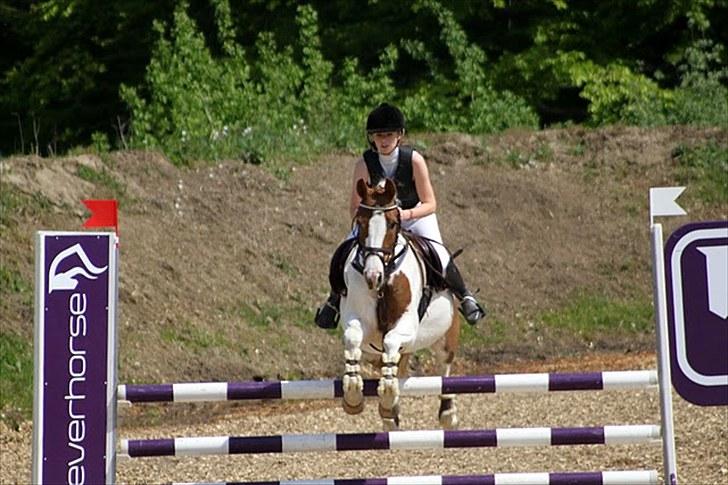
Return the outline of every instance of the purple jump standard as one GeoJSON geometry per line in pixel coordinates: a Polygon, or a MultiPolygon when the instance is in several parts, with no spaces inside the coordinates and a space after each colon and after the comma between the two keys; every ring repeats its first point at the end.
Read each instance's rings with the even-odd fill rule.
{"type": "MultiPolygon", "coordinates": [[[[648,388],[656,386],[658,381],[657,374],[654,370],[623,371],[576,373],[545,373],[439,377],[411,377],[400,380],[400,391],[403,396],[415,396],[449,394],[472,394],[520,392],[580,391],[648,388]]],[[[135,403],[150,402],[190,402],[265,399],[331,399],[343,396],[341,379],[331,380],[283,381],[257,382],[252,381],[133,385],[118,385],[118,400],[135,403]]],[[[364,386],[364,396],[377,396],[377,379],[365,379],[364,386]]]]}

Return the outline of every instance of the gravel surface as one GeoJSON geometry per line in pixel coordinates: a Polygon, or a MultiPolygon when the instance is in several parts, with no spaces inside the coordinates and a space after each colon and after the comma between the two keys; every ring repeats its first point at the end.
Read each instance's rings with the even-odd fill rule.
{"type": "MultiPolygon", "coordinates": [[[[345,452],[162,458],[142,458],[122,460],[118,463],[118,482],[123,483],[161,483],[173,481],[230,481],[333,478],[351,478],[437,474],[471,474],[505,472],[575,471],[656,469],[661,473],[661,446],[657,445],[600,445],[557,447],[345,452]]],[[[580,392],[554,394],[459,395],[457,400],[462,429],[505,427],[566,427],[626,424],[656,424],[659,420],[659,404],[656,390],[580,392]]],[[[255,403],[234,403],[227,414],[196,423],[188,419],[178,421],[186,423],[139,427],[130,425],[127,410],[122,410],[120,417],[120,438],[160,438],[198,436],[369,432],[382,430],[374,401],[369,400],[362,416],[348,417],[334,401],[255,403]]],[[[675,396],[674,403],[677,452],[680,483],[694,485],[728,484],[728,407],[703,408],[692,405],[675,396]]],[[[0,483],[28,483],[30,466],[31,424],[26,422],[19,430],[1,429],[0,483]]],[[[434,397],[404,398],[402,407],[403,429],[436,429],[438,400],[434,397]]],[[[181,405],[196,413],[202,421],[205,405],[181,405]]],[[[160,413],[165,413],[171,408],[162,406],[160,413]]]]}

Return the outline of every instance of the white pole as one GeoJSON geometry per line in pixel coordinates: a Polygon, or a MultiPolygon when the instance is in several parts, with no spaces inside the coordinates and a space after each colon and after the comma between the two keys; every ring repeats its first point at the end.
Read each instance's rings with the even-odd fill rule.
{"type": "Polygon", "coordinates": [[[677,471],[673,419],[671,378],[670,373],[666,289],[663,250],[662,225],[651,223],[651,242],[652,248],[655,318],[657,343],[658,373],[662,434],[664,480],[666,485],[677,485],[677,471]]]}

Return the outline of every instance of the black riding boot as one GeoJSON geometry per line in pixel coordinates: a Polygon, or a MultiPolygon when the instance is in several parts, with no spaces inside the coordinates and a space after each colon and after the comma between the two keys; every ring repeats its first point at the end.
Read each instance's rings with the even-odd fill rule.
{"type": "Polygon", "coordinates": [[[460,311],[468,323],[473,325],[486,316],[486,310],[481,306],[470,291],[466,287],[461,274],[454,262],[451,260],[446,268],[445,281],[448,286],[460,301],[460,311]]]}
{"type": "Polygon", "coordinates": [[[339,247],[335,250],[330,262],[329,277],[331,288],[331,292],[327,300],[317,311],[314,319],[316,324],[320,327],[326,329],[331,329],[336,328],[339,320],[339,308],[341,296],[346,293],[346,288],[343,273],[347,258],[356,243],[356,238],[351,238],[342,242],[339,247]]]}
{"type": "Polygon", "coordinates": [[[315,322],[320,328],[329,329],[336,328],[339,320],[339,308],[341,295],[335,292],[331,292],[326,302],[316,311],[315,322]]]}

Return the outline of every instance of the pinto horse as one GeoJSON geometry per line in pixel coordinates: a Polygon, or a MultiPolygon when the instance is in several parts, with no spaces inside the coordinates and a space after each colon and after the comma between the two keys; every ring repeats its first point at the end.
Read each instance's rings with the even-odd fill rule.
{"type": "MultiPolygon", "coordinates": [[[[343,409],[350,414],[359,414],[364,408],[363,379],[360,373],[360,362],[364,360],[381,365],[381,377],[378,384],[379,412],[386,430],[398,429],[399,424],[399,378],[407,376],[409,358],[415,351],[425,348],[434,348],[443,367],[442,376],[448,376],[457,349],[460,323],[453,296],[450,291],[435,291],[421,320],[418,311],[425,283],[425,263],[415,250],[410,240],[401,230],[395,184],[388,178],[382,184],[372,187],[361,178],[355,187],[361,200],[354,222],[357,229],[357,244],[348,256],[344,271],[344,280],[348,291],[341,301],[341,310],[344,332],[345,373],[343,377],[343,409]]],[[[453,395],[442,395],[438,419],[443,427],[452,428],[458,425],[453,395]]]]}

